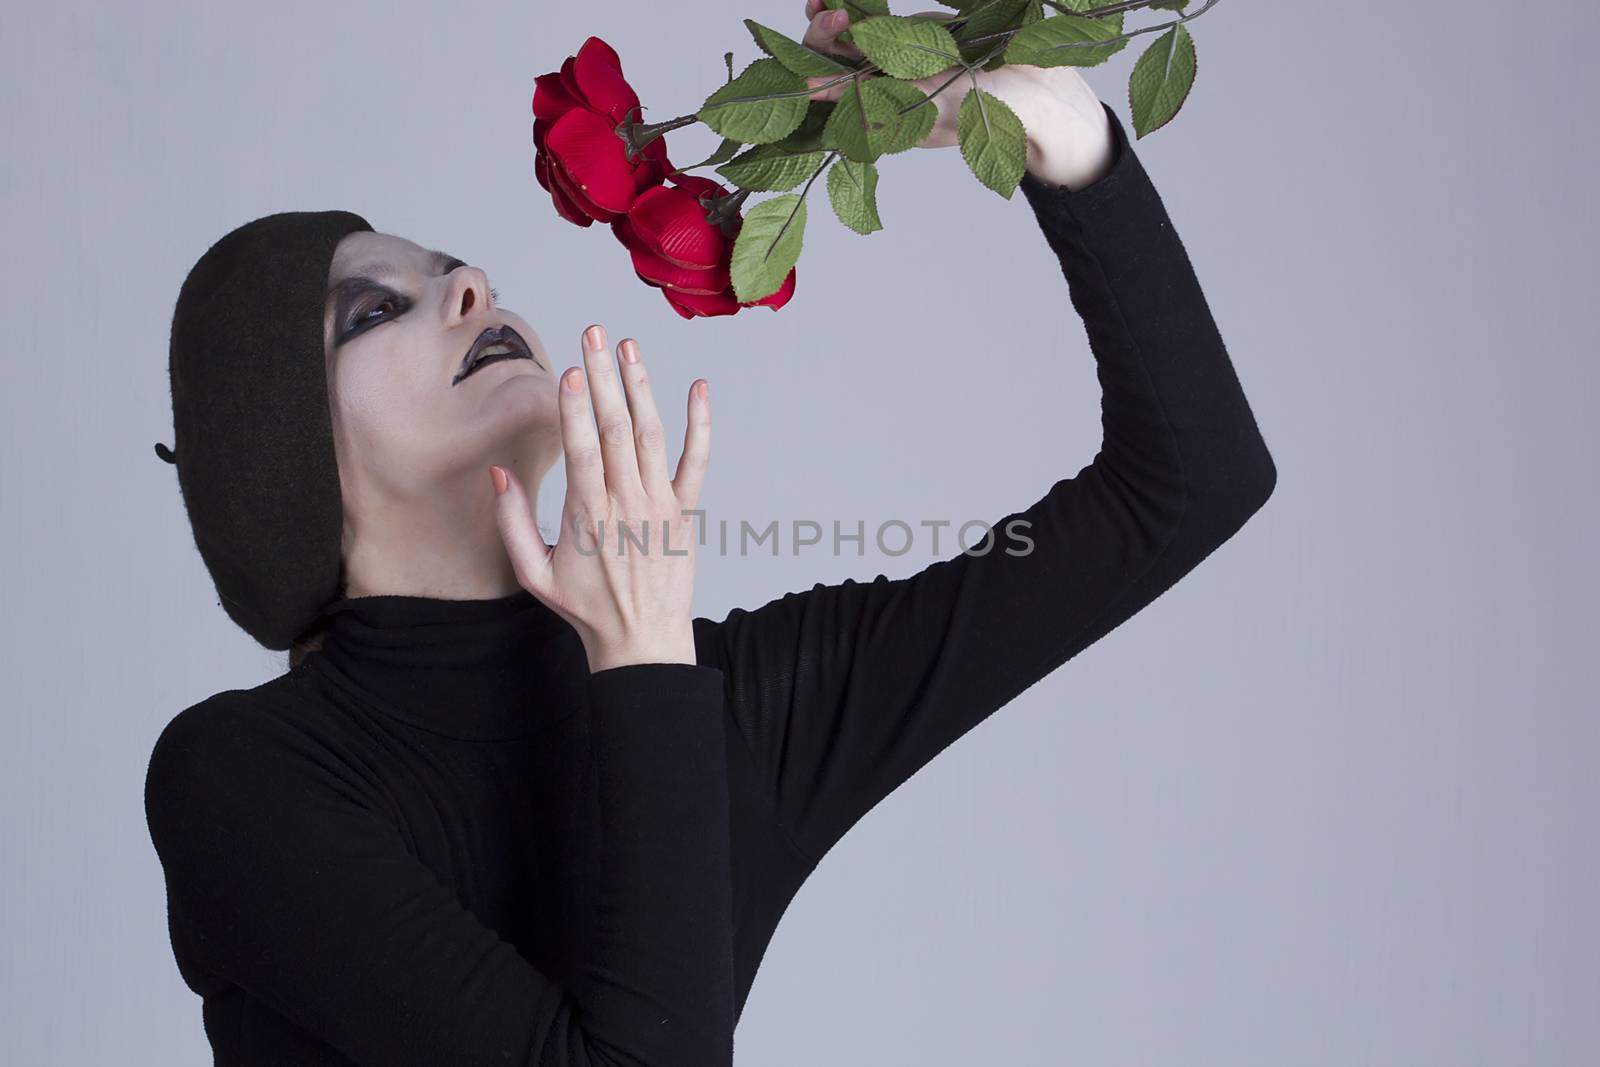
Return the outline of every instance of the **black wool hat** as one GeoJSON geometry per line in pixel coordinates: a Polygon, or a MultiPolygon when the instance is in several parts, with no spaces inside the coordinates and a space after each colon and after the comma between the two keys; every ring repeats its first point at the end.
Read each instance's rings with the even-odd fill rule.
{"type": "Polygon", "coordinates": [[[256,219],[228,232],[202,255],[183,282],[176,302],[170,335],[169,368],[174,420],[174,448],[156,443],[156,454],[175,467],[195,542],[229,617],[269,650],[287,650],[337,596],[341,578],[342,505],[327,392],[322,314],[332,256],[347,233],[374,229],[361,216],[346,211],[281,212],[256,219]]]}

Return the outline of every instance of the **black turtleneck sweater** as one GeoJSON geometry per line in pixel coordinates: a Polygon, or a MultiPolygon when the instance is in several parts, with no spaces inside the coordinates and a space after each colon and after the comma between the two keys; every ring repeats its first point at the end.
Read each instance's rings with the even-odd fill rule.
{"type": "Polygon", "coordinates": [[[955,554],[907,578],[820,585],[717,620],[694,618],[697,664],[634,664],[591,674],[575,631],[528,592],[476,602],[385,595],[335,602],[325,646],[295,669],[252,689],[223,691],[176,714],[153,746],[144,793],[150,832],[165,872],[171,940],[182,977],[199,996],[216,1064],[712,1067],[733,1062],[733,1030],[779,917],[821,857],[869,810],[956,739],[1158,596],[1236,531],[1272,492],[1276,472],[1182,245],[1118,118],[1108,107],[1117,154],[1108,174],[1077,193],[1026,177],[1021,188],[1062,268],[1095,359],[1102,392],[1103,449],[1031,506],[998,519],[988,555],[955,554]],[[1022,518],[1032,551],[1005,532],[1022,518]]]}

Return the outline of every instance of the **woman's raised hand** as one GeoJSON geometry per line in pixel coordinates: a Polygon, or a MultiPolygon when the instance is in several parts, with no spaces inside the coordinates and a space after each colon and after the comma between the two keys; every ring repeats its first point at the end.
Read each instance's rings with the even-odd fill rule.
{"type": "Polygon", "coordinates": [[[592,673],[630,663],[696,662],[691,620],[696,526],[690,511],[696,508],[709,457],[710,405],[703,379],[691,384],[684,446],[674,479],[668,476],[664,434],[636,340],[624,339],[619,346],[620,375],[603,328],[597,324],[584,331],[584,369],[568,367],[558,386],[567,487],[558,542],[548,546],[533,521],[531,502],[515,473],[493,466],[498,526],[520,584],[574,626],[584,643],[592,673]]]}
{"type": "MultiPolygon", "coordinates": [[[[937,113],[933,127],[917,147],[943,148],[957,145],[960,102],[974,83],[1003,100],[1016,113],[1027,131],[1027,170],[1045,181],[1077,190],[1097,179],[1109,166],[1113,153],[1109,123],[1100,100],[1075,66],[1041,67],[1008,63],[990,71],[978,69],[967,75],[956,64],[937,74],[911,82],[931,97],[937,113]],[[946,84],[954,75],[961,84],[946,84]]],[[[851,22],[846,11],[827,9],[823,0],[806,0],[804,11],[809,24],[801,43],[852,65],[864,58],[859,48],[836,38],[851,22]]],[[[837,101],[849,87],[848,81],[812,93],[811,99],[837,101]]],[[[917,12],[917,16],[949,20],[959,13],[933,10],[917,12]]],[[[836,79],[815,75],[806,81],[813,89],[836,79]]]]}
{"type": "MultiPolygon", "coordinates": [[[[849,26],[848,12],[841,10],[829,10],[823,0],[806,0],[805,15],[809,24],[802,41],[803,45],[814,50],[843,59],[852,64],[864,58],[858,47],[851,43],[839,41],[837,36],[849,26]]],[[[812,99],[837,100],[841,90],[837,87],[824,92],[813,94],[812,99]]],[[[816,85],[831,80],[825,77],[808,78],[808,84],[816,85]]]]}
{"type": "MultiPolygon", "coordinates": [[[[865,57],[856,45],[838,40],[838,35],[848,27],[851,20],[846,10],[828,10],[823,0],[806,0],[805,12],[810,24],[801,42],[808,47],[853,64],[865,57]]],[[[937,113],[933,126],[918,147],[927,148],[949,147],[958,143],[957,137],[959,106],[966,86],[952,85],[935,95],[935,90],[957,72],[958,68],[952,67],[938,74],[911,82],[930,96],[937,113]]],[[[975,71],[976,80],[985,89],[1006,98],[996,83],[1014,81],[1012,74],[998,80],[994,77],[998,72],[975,71]]],[[[847,81],[813,93],[812,100],[837,101],[850,86],[847,81]]],[[[955,12],[923,11],[916,16],[946,19],[954,17],[955,12]]],[[[807,77],[807,85],[816,88],[835,79],[823,76],[807,77]]]]}
{"type": "MultiPolygon", "coordinates": [[[[838,40],[838,35],[849,27],[849,13],[843,9],[829,10],[822,0],[807,0],[805,9],[809,24],[801,42],[808,48],[840,59],[852,65],[865,58],[856,45],[838,40]]],[[[956,132],[961,95],[956,85],[933,97],[934,89],[950,76],[951,71],[912,82],[932,97],[937,113],[932,129],[917,146],[925,148],[947,147],[957,143],[956,132]]],[[[812,93],[811,100],[838,101],[851,86],[847,80],[812,93]]],[[[813,76],[806,79],[807,85],[815,89],[835,81],[837,77],[813,76]]],[[[948,19],[953,16],[952,12],[926,11],[917,15],[948,19]]],[[[976,74],[986,89],[989,72],[980,72],[976,74]]]]}

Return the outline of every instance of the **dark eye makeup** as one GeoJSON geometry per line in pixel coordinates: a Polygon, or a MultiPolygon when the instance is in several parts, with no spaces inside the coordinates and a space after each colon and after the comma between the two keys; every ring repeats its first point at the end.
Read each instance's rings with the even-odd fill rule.
{"type": "Polygon", "coordinates": [[[339,319],[341,330],[338,343],[343,344],[381,323],[397,317],[410,308],[411,300],[386,288],[375,284],[361,290],[341,294],[341,303],[348,305],[341,308],[339,319]]]}
{"type": "MultiPolygon", "coordinates": [[[[356,277],[349,280],[337,290],[339,309],[336,321],[341,325],[336,345],[342,345],[377,325],[399,317],[411,308],[412,302],[409,298],[369,279],[356,277]]],[[[466,263],[453,259],[446,266],[445,275],[466,263]]],[[[499,303],[500,297],[498,289],[491,287],[489,291],[492,303],[499,303]]]]}

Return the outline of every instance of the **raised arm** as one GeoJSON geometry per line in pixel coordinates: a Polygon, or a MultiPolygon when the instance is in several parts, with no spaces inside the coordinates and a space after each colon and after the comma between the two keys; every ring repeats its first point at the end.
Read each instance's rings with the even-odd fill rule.
{"type": "MultiPolygon", "coordinates": [[[[1086,467],[1054,484],[1040,500],[995,522],[992,550],[983,557],[958,553],[906,578],[812,586],[751,610],[735,609],[722,621],[694,620],[698,662],[719,667],[728,679],[732,713],[771,789],[779,819],[793,844],[815,863],[874,805],[967,731],[1152,601],[1239,529],[1274,490],[1276,471],[1183,246],[1116,113],[1106,108],[1115,147],[1109,171],[1077,192],[1026,175],[1021,188],[1067,280],[1072,306],[1083,320],[1102,391],[1102,447],[1086,467]],[[1032,550],[1021,537],[1010,536],[1010,522],[1021,519],[1032,550]]],[[[1062,308],[1033,324],[1041,331],[1057,328],[1062,308]]]]}
{"type": "Polygon", "coordinates": [[[165,871],[172,936],[194,962],[317,1035],[357,1064],[384,1067],[491,1064],[536,1067],[696,1067],[732,1063],[733,960],[723,678],[715,669],[681,663],[628,665],[593,673],[589,685],[603,847],[592,952],[570,985],[559,986],[481,922],[413,855],[366,780],[282,721],[224,692],[175,716],[154,747],[144,788],[149,828],[165,871]]]}

